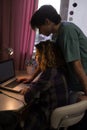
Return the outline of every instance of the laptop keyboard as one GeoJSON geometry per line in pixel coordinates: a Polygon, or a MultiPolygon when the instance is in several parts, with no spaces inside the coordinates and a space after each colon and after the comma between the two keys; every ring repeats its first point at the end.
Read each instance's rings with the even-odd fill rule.
{"type": "Polygon", "coordinates": [[[13,88],[19,84],[21,83],[19,82],[18,82],[15,80],[11,82],[4,86],[7,87],[13,88]]]}

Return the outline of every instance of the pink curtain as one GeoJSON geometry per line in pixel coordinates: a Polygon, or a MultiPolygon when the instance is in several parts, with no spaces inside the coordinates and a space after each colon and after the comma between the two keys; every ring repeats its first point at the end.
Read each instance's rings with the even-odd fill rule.
{"type": "Polygon", "coordinates": [[[2,0],[1,5],[2,3],[2,11],[0,15],[1,19],[0,25],[2,26],[0,33],[1,31],[2,37],[1,36],[0,40],[3,48],[4,47],[12,47],[14,50],[14,55],[13,57],[15,62],[15,66],[17,70],[22,69],[24,69],[25,65],[25,59],[29,57],[30,58],[32,54],[34,45],[35,37],[35,32],[31,29],[30,24],[30,20],[33,13],[37,8],[38,6],[38,0],[2,0]]]}

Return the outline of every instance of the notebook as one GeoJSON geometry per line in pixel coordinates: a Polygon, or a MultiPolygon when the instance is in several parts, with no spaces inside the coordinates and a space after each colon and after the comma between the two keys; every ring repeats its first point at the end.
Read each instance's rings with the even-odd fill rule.
{"type": "Polygon", "coordinates": [[[10,60],[0,61],[0,88],[15,92],[19,92],[25,87],[27,87],[27,85],[22,83],[18,83],[16,80],[16,76],[15,72],[14,61],[13,59],[8,59],[10,60]]]}

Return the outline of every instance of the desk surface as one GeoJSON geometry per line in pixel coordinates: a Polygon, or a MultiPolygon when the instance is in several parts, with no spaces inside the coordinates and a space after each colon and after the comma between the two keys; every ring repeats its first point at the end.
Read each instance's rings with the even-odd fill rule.
{"type": "MultiPolygon", "coordinates": [[[[0,89],[0,91],[3,93],[0,93],[0,111],[9,111],[10,110],[15,111],[19,111],[25,107],[26,105],[25,101],[24,100],[24,96],[17,93],[12,92],[0,89]]],[[[21,74],[21,75],[25,75],[23,74],[25,73],[21,74]]]]}
{"type": "Polygon", "coordinates": [[[24,101],[23,96],[19,95],[21,96],[18,95],[14,96],[14,93],[11,93],[11,94],[7,92],[2,92],[4,93],[0,93],[0,111],[10,111],[8,110],[16,111],[20,111],[26,104],[24,101]]]}

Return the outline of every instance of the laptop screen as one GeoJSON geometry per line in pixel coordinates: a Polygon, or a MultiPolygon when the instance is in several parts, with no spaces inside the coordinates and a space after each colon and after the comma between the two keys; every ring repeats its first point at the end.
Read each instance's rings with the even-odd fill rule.
{"type": "Polygon", "coordinates": [[[8,60],[2,61],[0,63],[0,84],[14,77],[15,76],[15,72],[13,59],[8,60]]]}

